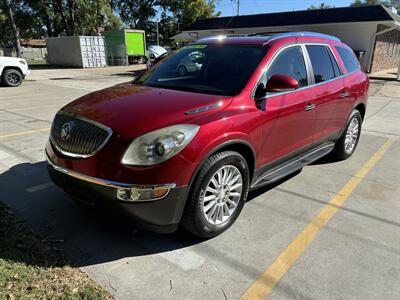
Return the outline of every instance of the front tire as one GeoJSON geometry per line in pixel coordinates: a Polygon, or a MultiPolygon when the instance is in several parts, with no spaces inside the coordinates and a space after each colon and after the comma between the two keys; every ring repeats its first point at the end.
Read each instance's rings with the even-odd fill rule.
{"type": "Polygon", "coordinates": [[[249,188],[250,178],[249,169],[246,160],[239,153],[232,151],[225,151],[216,154],[208,158],[203,164],[196,178],[188,198],[181,224],[185,229],[202,238],[211,238],[220,234],[229,228],[235,221],[239,215],[247,198],[249,188]]]}
{"type": "Polygon", "coordinates": [[[23,75],[18,70],[14,69],[9,69],[4,71],[2,79],[3,84],[8,87],[17,87],[22,84],[23,79],[23,75]]]}
{"type": "Polygon", "coordinates": [[[336,143],[335,147],[332,153],[334,158],[338,160],[344,160],[350,157],[354,152],[358,144],[361,132],[362,118],[361,113],[357,110],[353,110],[348,121],[347,125],[340,138],[336,143]]]}

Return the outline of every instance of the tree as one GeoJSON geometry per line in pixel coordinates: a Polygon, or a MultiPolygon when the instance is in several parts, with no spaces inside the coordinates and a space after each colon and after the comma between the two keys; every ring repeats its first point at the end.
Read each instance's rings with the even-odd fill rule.
{"type": "Polygon", "coordinates": [[[164,44],[168,43],[170,38],[200,18],[205,18],[213,16],[215,12],[215,0],[193,0],[189,1],[185,0],[114,0],[113,3],[117,13],[128,27],[141,29],[146,31],[148,40],[155,42],[155,32],[156,26],[155,22],[159,22],[159,30],[162,43],[164,44]]]}
{"type": "Polygon", "coordinates": [[[15,21],[14,17],[13,8],[8,1],[9,0],[2,0],[4,1],[3,6],[6,12],[11,25],[14,37],[14,42],[16,49],[17,53],[17,57],[21,57],[21,53],[20,38],[19,29],[16,24],[15,21]]]}
{"type": "Polygon", "coordinates": [[[112,5],[116,0],[17,0],[0,0],[0,45],[3,47],[15,44],[17,40],[13,34],[13,22],[20,33],[20,38],[43,38],[70,35],[90,35],[98,33],[98,28],[103,27],[108,30],[119,28],[123,25],[120,20],[114,13],[112,5]],[[11,19],[6,8],[7,2],[12,7],[13,21],[11,19]]]}
{"type": "Polygon", "coordinates": [[[180,30],[185,28],[192,24],[197,20],[203,18],[208,18],[214,15],[215,9],[215,1],[195,0],[190,1],[182,0],[167,0],[163,2],[168,8],[176,22],[180,30]]]}
{"type": "Polygon", "coordinates": [[[315,10],[326,9],[333,8],[333,7],[324,3],[322,3],[318,6],[312,5],[307,9],[310,10],[315,10]]]}
{"type": "Polygon", "coordinates": [[[4,4],[3,2],[0,2],[0,47],[3,48],[7,46],[7,42],[13,40],[11,25],[9,24],[7,15],[4,4]]]}
{"type": "Polygon", "coordinates": [[[151,25],[151,19],[155,18],[157,11],[162,8],[160,1],[156,0],[114,0],[116,10],[122,21],[129,27],[135,28],[146,29],[151,25]]]}
{"type": "Polygon", "coordinates": [[[396,8],[399,12],[400,10],[400,0],[354,0],[354,2],[349,6],[362,6],[373,5],[377,5],[381,4],[389,8],[392,7],[396,8]]]}

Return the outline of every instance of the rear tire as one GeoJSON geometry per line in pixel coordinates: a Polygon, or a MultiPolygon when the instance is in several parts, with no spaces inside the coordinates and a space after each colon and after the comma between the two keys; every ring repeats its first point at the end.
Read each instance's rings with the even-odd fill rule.
{"type": "Polygon", "coordinates": [[[18,70],[14,69],[8,69],[4,71],[2,78],[2,82],[5,86],[10,87],[17,87],[21,85],[23,81],[23,75],[18,70]]]}
{"type": "Polygon", "coordinates": [[[348,121],[346,126],[340,138],[336,143],[335,147],[332,153],[332,157],[337,160],[344,160],[350,157],[354,152],[358,144],[361,132],[362,118],[361,113],[357,110],[353,110],[348,121]]]}
{"type": "Polygon", "coordinates": [[[246,160],[239,153],[232,151],[225,151],[216,154],[208,158],[203,164],[194,182],[188,197],[184,213],[181,224],[184,228],[201,238],[211,238],[220,234],[229,228],[235,221],[239,215],[247,198],[249,189],[250,179],[249,169],[246,160]]]}

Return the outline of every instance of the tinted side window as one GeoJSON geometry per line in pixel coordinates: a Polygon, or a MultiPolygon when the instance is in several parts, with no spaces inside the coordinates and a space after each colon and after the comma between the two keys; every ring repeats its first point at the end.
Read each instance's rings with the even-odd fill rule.
{"type": "Polygon", "coordinates": [[[342,75],[342,73],[340,69],[336,59],[333,54],[328,48],[327,50],[328,54],[329,54],[332,65],[334,69],[334,72],[336,77],[342,75]]]}
{"type": "Polygon", "coordinates": [[[266,76],[266,82],[273,74],[285,74],[293,77],[298,80],[300,87],[307,86],[308,84],[306,67],[301,47],[294,46],[286,49],[281,52],[278,57],[274,60],[272,64],[268,70],[266,76]]]}
{"type": "Polygon", "coordinates": [[[306,47],[310,57],[314,73],[315,83],[319,83],[322,82],[327,81],[336,77],[335,72],[334,66],[330,55],[328,47],[324,46],[308,45],[306,47]]]}
{"type": "Polygon", "coordinates": [[[354,54],[351,50],[341,47],[337,46],[335,47],[341,57],[343,61],[345,66],[348,73],[355,71],[359,69],[359,64],[354,54]]]}

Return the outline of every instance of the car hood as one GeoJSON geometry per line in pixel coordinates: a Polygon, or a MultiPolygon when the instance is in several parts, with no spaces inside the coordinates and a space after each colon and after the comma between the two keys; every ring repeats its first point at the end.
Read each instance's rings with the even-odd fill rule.
{"type": "Polygon", "coordinates": [[[10,57],[0,56],[0,62],[11,63],[16,64],[20,64],[20,61],[25,61],[26,63],[26,60],[21,58],[10,57]]]}
{"type": "Polygon", "coordinates": [[[202,94],[143,86],[130,83],[119,84],[119,85],[89,94],[78,99],[65,106],[62,110],[64,112],[79,115],[102,124],[111,128],[118,136],[125,137],[134,137],[157,129],[176,124],[189,123],[203,114],[211,113],[205,112],[187,114],[187,112],[193,110],[219,104],[218,108],[213,109],[213,111],[221,110],[228,106],[233,97],[202,94]]]}
{"type": "Polygon", "coordinates": [[[153,53],[157,55],[157,57],[167,52],[168,51],[164,48],[160,46],[150,46],[146,49],[148,50],[153,52],[153,53]]]}

